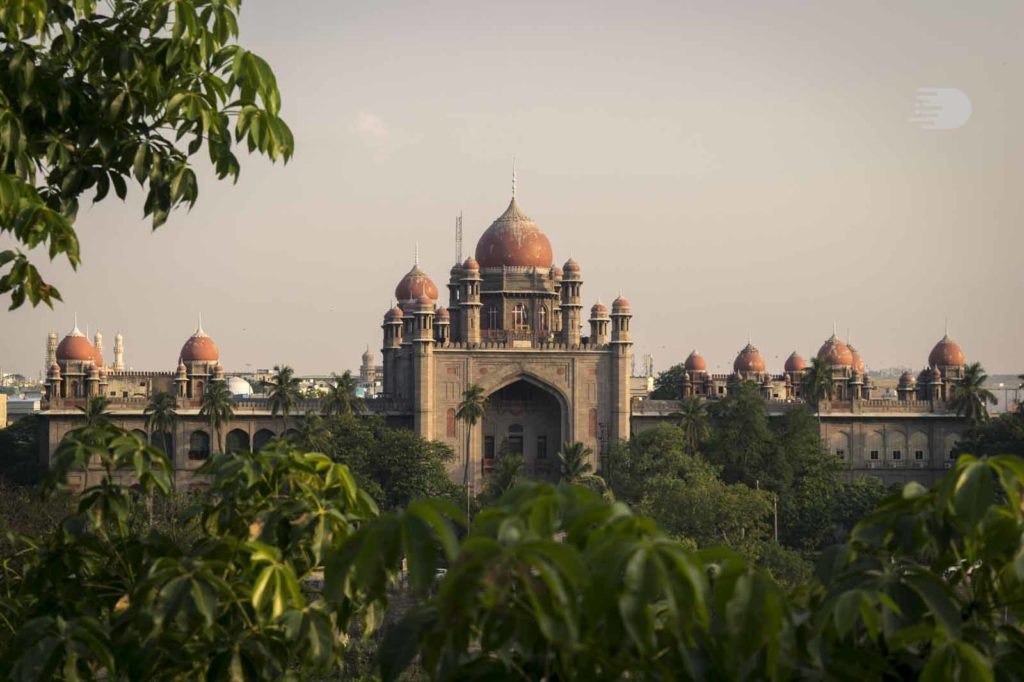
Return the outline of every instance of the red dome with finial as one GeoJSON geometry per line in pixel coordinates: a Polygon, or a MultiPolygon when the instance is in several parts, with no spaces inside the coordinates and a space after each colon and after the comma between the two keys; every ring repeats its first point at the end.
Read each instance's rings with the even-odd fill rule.
{"type": "Polygon", "coordinates": [[[420,269],[418,265],[414,265],[412,269],[400,280],[395,290],[395,298],[400,301],[415,300],[424,295],[432,301],[436,301],[438,297],[438,289],[432,280],[420,269]]]}
{"type": "Polygon", "coordinates": [[[821,346],[818,353],[818,357],[823,359],[829,366],[845,366],[849,367],[853,365],[853,356],[848,346],[834,334],[821,346]]]}
{"type": "Polygon", "coordinates": [[[59,360],[70,361],[91,361],[96,362],[96,350],[85,335],[81,333],[76,324],[73,330],[64,337],[57,347],[56,352],[56,358],[59,360]]]}
{"type": "Polygon", "coordinates": [[[807,366],[806,360],[795,351],[786,359],[784,370],[786,372],[797,372],[805,370],[807,366]]]}
{"type": "Polygon", "coordinates": [[[202,327],[201,322],[196,331],[185,343],[182,348],[179,356],[182,361],[189,362],[217,362],[219,359],[219,351],[215,343],[205,332],[202,327]]]}
{"type": "Polygon", "coordinates": [[[696,350],[693,350],[686,359],[684,364],[684,368],[689,371],[704,372],[707,367],[705,358],[696,350]]]}
{"type": "Polygon", "coordinates": [[[965,365],[965,357],[961,349],[958,344],[949,338],[947,334],[934,346],[929,355],[928,361],[930,367],[961,366],[965,365]]]}
{"type": "Polygon", "coordinates": [[[749,343],[740,351],[734,362],[734,371],[741,372],[764,372],[766,367],[765,361],[757,348],[749,343]]]}
{"type": "Polygon", "coordinates": [[[482,268],[519,267],[530,267],[550,269],[553,258],[550,242],[540,227],[521,210],[514,196],[508,207],[483,234],[477,244],[475,252],[476,258],[482,268]]]}

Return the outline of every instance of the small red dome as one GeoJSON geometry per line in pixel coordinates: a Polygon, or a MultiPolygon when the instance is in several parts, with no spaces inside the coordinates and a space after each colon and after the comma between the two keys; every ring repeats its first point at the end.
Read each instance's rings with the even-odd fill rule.
{"type": "Polygon", "coordinates": [[[477,244],[475,253],[481,267],[526,267],[549,268],[552,264],[552,251],[549,240],[539,226],[521,211],[514,197],[505,212],[494,221],[481,237],[477,244]]]}
{"type": "Polygon", "coordinates": [[[702,372],[706,371],[706,361],[703,357],[697,350],[693,350],[685,360],[684,368],[689,371],[702,372]]]}
{"type": "Polygon", "coordinates": [[[570,272],[578,274],[581,270],[580,265],[574,258],[570,257],[566,262],[563,267],[565,274],[570,272]]]}
{"type": "Polygon", "coordinates": [[[824,359],[829,366],[853,366],[853,356],[848,346],[833,334],[821,347],[818,353],[818,357],[824,359]]]}
{"type": "Polygon", "coordinates": [[[479,271],[480,265],[474,257],[470,256],[465,261],[462,266],[464,270],[479,271]]]}
{"type": "Polygon", "coordinates": [[[797,372],[805,370],[807,366],[806,360],[795,351],[786,359],[784,370],[786,372],[797,372]]]}
{"type": "Polygon", "coordinates": [[[899,383],[902,384],[911,384],[916,383],[916,378],[911,372],[907,371],[900,376],[899,383]]]}
{"type": "Polygon", "coordinates": [[[181,350],[180,357],[184,362],[216,362],[219,358],[219,351],[213,340],[200,328],[195,334],[186,341],[181,350]]]}
{"type": "Polygon", "coordinates": [[[626,299],[620,295],[613,302],[613,310],[620,309],[630,309],[630,302],[626,299]]]}
{"type": "Polygon", "coordinates": [[[740,351],[734,362],[734,371],[741,372],[764,372],[766,367],[765,361],[756,347],[749,343],[740,351]]]}
{"type": "Polygon", "coordinates": [[[59,360],[72,361],[92,361],[95,363],[96,354],[95,349],[85,336],[81,334],[77,327],[61,341],[56,350],[56,357],[59,360]]]}
{"type": "Polygon", "coordinates": [[[430,278],[420,269],[418,265],[415,265],[400,281],[396,287],[395,292],[395,298],[401,301],[414,300],[425,294],[431,301],[437,300],[438,296],[438,291],[436,286],[430,278]]]}
{"type": "Polygon", "coordinates": [[[852,364],[853,369],[859,373],[863,374],[865,370],[865,363],[856,349],[851,345],[846,345],[851,354],[852,364]]]}
{"type": "Polygon", "coordinates": [[[224,368],[219,362],[214,366],[213,371],[216,373],[222,373],[224,372],[224,368]]]}
{"type": "Polygon", "coordinates": [[[396,306],[391,309],[385,313],[385,320],[400,319],[404,316],[402,309],[398,306],[396,306]]]}
{"type": "Polygon", "coordinates": [[[177,368],[177,372],[181,374],[183,374],[187,372],[187,368],[183,361],[179,359],[179,364],[177,368]]]}
{"type": "Polygon", "coordinates": [[[931,367],[956,366],[961,366],[965,365],[965,358],[961,349],[958,344],[945,335],[934,347],[929,354],[928,362],[931,367]]]}
{"type": "Polygon", "coordinates": [[[51,372],[58,372],[59,374],[60,369],[59,365],[56,363],[52,363],[49,368],[51,372]]]}
{"type": "Polygon", "coordinates": [[[448,309],[442,306],[438,309],[436,313],[438,318],[445,319],[450,319],[450,314],[448,309]]]}
{"type": "Polygon", "coordinates": [[[551,276],[557,279],[562,278],[564,274],[562,269],[555,265],[553,265],[551,269],[551,276]]]}
{"type": "Polygon", "coordinates": [[[597,302],[592,306],[591,311],[591,317],[602,317],[606,315],[608,311],[607,307],[601,302],[597,302]]]}

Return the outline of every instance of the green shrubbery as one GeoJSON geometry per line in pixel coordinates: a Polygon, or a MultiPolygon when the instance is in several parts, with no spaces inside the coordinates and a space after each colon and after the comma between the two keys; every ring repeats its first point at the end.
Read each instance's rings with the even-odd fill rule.
{"type": "MultiPolygon", "coordinates": [[[[261,453],[217,456],[203,467],[211,487],[193,499],[194,531],[175,536],[158,524],[132,523],[135,517],[170,494],[169,464],[162,454],[136,437],[102,423],[71,434],[58,453],[58,474],[93,457],[109,475],[80,497],[77,507],[49,532],[9,538],[0,604],[0,673],[19,679],[263,679],[335,674],[344,677],[344,664],[365,668],[366,647],[353,645],[353,637],[377,637],[400,583],[408,597],[404,617],[385,626],[378,661],[383,679],[395,679],[415,660],[421,672],[435,679],[909,679],[1021,679],[1024,641],[1018,622],[1024,612],[1024,520],[1021,509],[1024,464],[1013,456],[978,460],[967,455],[931,490],[910,484],[856,524],[849,542],[826,549],[812,579],[790,592],[737,552],[721,549],[694,550],[625,505],[580,486],[522,482],[477,516],[469,530],[454,504],[422,499],[382,515],[345,465],[278,445],[261,453]],[[128,468],[140,481],[138,490],[117,486],[112,476],[128,468]],[[302,588],[323,573],[323,591],[302,588]]],[[[786,559],[768,552],[768,563],[785,567],[786,559]]]]}

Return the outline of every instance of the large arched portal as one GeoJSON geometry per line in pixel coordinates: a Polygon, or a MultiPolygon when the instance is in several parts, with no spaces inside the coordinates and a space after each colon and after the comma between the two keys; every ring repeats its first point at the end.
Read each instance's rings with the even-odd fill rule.
{"type": "Polygon", "coordinates": [[[482,460],[483,474],[488,473],[500,457],[506,455],[522,455],[525,460],[525,472],[532,477],[555,479],[558,474],[557,453],[561,447],[565,417],[562,403],[554,393],[525,379],[520,379],[489,394],[481,429],[483,438],[482,460]]]}

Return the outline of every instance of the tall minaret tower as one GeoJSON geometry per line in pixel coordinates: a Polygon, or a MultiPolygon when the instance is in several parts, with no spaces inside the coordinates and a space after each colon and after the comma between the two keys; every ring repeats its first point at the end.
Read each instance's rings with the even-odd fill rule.
{"type": "Polygon", "coordinates": [[[613,303],[611,315],[612,377],[611,442],[629,438],[630,432],[630,369],[632,362],[632,345],[630,329],[632,314],[629,301],[620,295],[613,303]]]}
{"type": "Polygon", "coordinates": [[[96,349],[98,357],[99,355],[102,359],[103,353],[103,338],[101,333],[97,330],[94,336],[94,346],[96,349]]]}
{"type": "Polygon", "coordinates": [[[570,348],[581,345],[580,332],[582,303],[581,292],[582,281],[580,266],[572,257],[564,264],[561,291],[561,310],[563,321],[563,333],[564,343],[570,348]]]}
{"type": "Polygon", "coordinates": [[[58,344],[58,337],[56,331],[51,331],[48,336],[45,366],[44,370],[48,372],[51,366],[56,363],[56,352],[58,344]]]}
{"type": "Polygon", "coordinates": [[[113,371],[125,371],[123,340],[122,333],[118,332],[115,337],[114,346],[114,354],[113,371]]]}

